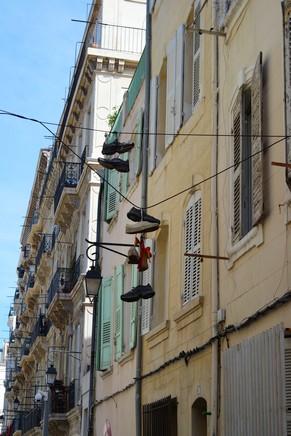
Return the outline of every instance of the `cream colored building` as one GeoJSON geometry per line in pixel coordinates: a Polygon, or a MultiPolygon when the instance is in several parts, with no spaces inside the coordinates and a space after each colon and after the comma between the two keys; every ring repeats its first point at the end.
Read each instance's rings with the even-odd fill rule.
{"type": "Polygon", "coordinates": [[[38,435],[48,425],[48,435],[87,435],[89,431],[91,376],[93,370],[91,349],[93,305],[86,296],[84,286],[84,275],[91,265],[86,255],[87,244],[84,239],[96,240],[98,194],[100,185],[97,160],[104,140],[104,131],[108,130],[107,117],[121,102],[133,75],[144,46],[145,32],[143,28],[145,11],[144,2],[132,2],[125,0],[114,0],[92,4],[75,70],[52,150],[41,150],[21,238],[22,251],[18,268],[19,281],[15,296],[13,316],[15,323],[11,328],[12,334],[9,349],[10,354],[14,356],[11,374],[11,386],[5,391],[8,402],[7,425],[14,434],[38,435]],[[56,372],[56,380],[51,390],[51,399],[47,399],[46,371],[52,365],[56,372]],[[20,404],[17,411],[12,411],[18,400],[20,404]],[[48,410],[48,424],[45,418],[48,410]]]}

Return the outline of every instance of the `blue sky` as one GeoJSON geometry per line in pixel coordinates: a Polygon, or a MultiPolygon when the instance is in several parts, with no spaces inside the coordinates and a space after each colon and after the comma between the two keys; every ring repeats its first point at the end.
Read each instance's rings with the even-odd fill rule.
{"type": "MultiPolygon", "coordinates": [[[[10,0],[0,2],[0,108],[46,121],[58,122],[64,105],[65,88],[68,87],[70,68],[74,63],[76,43],[82,39],[84,24],[71,22],[71,18],[86,19],[89,6],[85,0],[52,0],[48,1],[30,0],[23,2],[10,0]]],[[[1,202],[0,225],[0,338],[8,337],[7,316],[12,299],[8,297],[14,294],[17,279],[16,273],[20,244],[20,235],[34,176],[35,167],[40,148],[51,146],[51,142],[43,137],[50,134],[37,124],[0,115],[0,142],[1,146],[0,169],[0,194],[1,202]]]]}

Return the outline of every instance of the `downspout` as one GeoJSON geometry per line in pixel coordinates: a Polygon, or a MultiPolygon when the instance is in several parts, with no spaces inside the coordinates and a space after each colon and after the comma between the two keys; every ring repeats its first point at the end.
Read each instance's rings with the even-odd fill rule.
{"type": "MultiPolygon", "coordinates": [[[[89,399],[89,423],[88,436],[93,436],[94,432],[94,414],[95,392],[95,365],[96,343],[96,333],[97,327],[96,327],[98,304],[98,294],[93,303],[93,312],[91,342],[90,376],[89,399]]],[[[96,233],[96,241],[100,241],[101,233],[102,202],[103,198],[103,191],[104,185],[101,181],[98,196],[97,226],[96,233]]],[[[96,248],[96,263],[99,259],[100,249],[98,244],[96,248]]]]}
{"type": "MultiPolygon", "coordinates": [[[[141,194],[141,207],[144,211],[147,207],[147,194],[148,172],[148,155],[149,133],[149,116],[150,94],[151,64],[151,25],[150,0],[147,0],[146,11],[146,41],[145,64],[145,93],[144,116],[143,131],[142,154],[141,194]]],[[[137,332],[136,355],[136,383],[135,402],[136,424],[136,436],[142,436],[142,382],[141,378],[142,372],[142,339],[141,332],[142,310],[142,300],[139,300],[137,309],[137,332]]],[[[139,281],[142,285],[142,272],[139,275],[139,281]]]]}
{"type": "MultiPolygon", "coordinates": [[[[219,122],[219,49],[218,36],[213,36],[213,94],[214,98],[213,113],[213,130],[215,134],[212,149],[212,174],[218,173],[218,144],[219,122]]],[[[212,341],[212,357],[211,380],[211,436],[217,436],[218,432],[219,388],[220,384],[219,379],[219,363],[220,345],[218,340],[212,341]]],[[[213,177],[211,183],[211,215],[212,219],[211,246],[211,251],[214,256],[219,256],[218,221],[218,189],[217,178],[213,177]]],[[[218,335],[217,322],[217,313],[219,306],[219,259],[214,259],[212,263],[211,298],[212,296],[212,336],[214,337],[218,335]]],[[[217,15],[217,10],[218,6],[217,0],[213,2],[212,11],[212,26],[215,30],[218,24],[217,15]]]]}

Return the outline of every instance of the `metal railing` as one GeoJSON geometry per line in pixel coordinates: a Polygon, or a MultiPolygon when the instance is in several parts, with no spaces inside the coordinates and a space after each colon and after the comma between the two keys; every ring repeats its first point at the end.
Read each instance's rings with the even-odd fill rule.
{"type": "Polygon", "coordinates": [[[52,235],[52,243],[51,250],[52,252],[55,246],[56,241],[57,243],[57,237],[59,233],[59,226],[57,225],[55,225],[52,235]]]}
{"type": "Polygon", "coordinates": [[[97,22],[95,32],[92,37],[91,44],[95,44],[99,48],[103,49],[136,54],[141,54],[144,48],[145,44],[145,29],[124,26],[114,25],[97,22]]]}
{"type": "Polygon", "coordinates": [[[51,251],[52,249],[52,235],[50,234],[43,234],[35,259],[36,269],[40,263],[41,258],[44,253],[47,253],[51,251]]]}
{"type": "Polygon", "coordinates": [[[35,275],[34,273],[30,273],[29,276],[27,284],[27,289],[29,288],[33,288],[35,283],[35,275]]]}
{"type": "Polygon", "coordinates": [[[30,346],[31,338],[25,338],[25,339],[21,347],[21,349],[20,354],[21,358],[28,355],[30,350],[30,346]]]}
{"type": "Polygon", "coordinates": [[[74,263],[71,270],[71,288],[72,290],[74,286],[78,280],[82,271],[83,261],[83,255],[80,255],[76,261],[74,263]]]}
{"type": "Polygon", "coordinates": [[[48,333],[51,326],[51,321],[46,318],[45,315],[41,314],[40,314],[36,323],[32,331],[31,336],[31,340],[30,345],[32,346],[38,336],[46,336],[48,333]]]}
{"type": "Polygon", "coordinates": [[[37,407],[36,407],[32,409],[26,414],[22,415],[22,427],[21,425],[22,434],[24,434],[30,430],[35,427],[40,427],[41,417],[41,408],[37,407]]]}
{"type": "Polygon", "coordinates": [[[57,380],[51,390],[52,396],[51,409],[51,413],[68,413],[71,409],[75,407],[75,381],[72,381],[69,386],[64,386],[60,380],[57,380]]]}
{"type": "Polygon", "coordinates": [[[48,305],[50,305],[55,295],[59,293],[70,293],[71,289],[71,269],[67,268],[58,268],[51,282],[48,292],[48,305]]]}
{"type": "Polygon", "coordinates": [[[54,196],[54,211],[56,211],[61,196],[64,188],[67,187],[72,187],[70,188],[76,187],[79,181],[81,174],[81,167],[82,169],[81,163],[76,163],[66,162],[63,167],[63,168],[56,190],[54,196]]]}

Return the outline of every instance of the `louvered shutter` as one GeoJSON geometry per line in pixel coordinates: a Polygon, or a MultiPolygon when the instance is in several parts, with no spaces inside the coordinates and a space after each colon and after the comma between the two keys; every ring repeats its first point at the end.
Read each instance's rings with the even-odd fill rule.
{"type": "MultiPolygon", "coordinates": [[[[137,318],[137,303],[135,302],[130,304],[130,349],[134,348],[136,344],[136,338],[137,318]]],[[[138,272],[137,265],[132,265],[131,276],[131,288],[137,287],[138,283],[138,272]]]]}
{"type": "Polygon", "coordinates": [[[286,338],[285,341],[285,396],[286,408],[287,428],[287,436],[291,436],[291,338],[286,338]]]}
{"type": "Polygon", "coordinates": [[[182,123],[183,103],[183,83],[184,61],[184,44],[185,26],[181,25],[177,31],[176,56],[176,65],[175,72],[176,70],[175,83],[175,109],[174,130],[176,134],[180,128],[182,123]]]}
{"type": "Polygon", "coordinates": [[[149,125],[149,130],[150,136],[149,134],[148,148],[149,146],[148,153],[148,172],[150,176],[153,172],[156,165],[156,149],[157,139],[156,135],[157,131],[157,101],[158,81],[158,77],[154,77],[151,79],[150,90],[150,102],[149,125]]]}
{"type": "Polygon", "coordinates": [[[102,282],[101,308],[101,313],[100,352],[100,369],[103,370],[109,368],[111,364],[112,352],[111,336],[112,334],[112,278],[105,278],[102,282]]]}
{"type": "MultiPolygon", "coordinates": [[[[129,173],[119,173],[119,179],[120,189],[120,193],[124,196],[126,196],[128,189],[129,173]]],[[[128,160],[128,153],[124,153],[122,157],[123,161],[128,160]]],[[[124,200],[123,199],[122,195],[121,197],[120,195],[120,201],[124,200]]]]}
{"type": "MultiPolygon", "coordinates": [[[[201,36],[198,31],[194,31],[193,34],[193,74],[192,97],[192,109],[194,109],[199,100],[200,96],[200,42],[201,36]]],[[[195,27],[200,29],[200,24],[201,22],[199,13],[200,9],[200,1],[195,6],[195,27]]]]}
{"type": "MultiPolygon", "coordinates": [[[[190,200],[185,213],[184,230],[184,234],[185,252],[196,254],[201,253],[201,228],[202,206],[201,192],[196,192],[190,200]]],[[[184,277],[184,287],[182,295],[182,303],[184,304],[188,302],[196,296],[199,295],[201,275],[201,259],[197,257],[193,257],[185,256],[184,277]]]]}
{"type": "Polygon", "coordinates": [[[262,131],[262,53],[260,53],[257,59],[252,79],[251,88],[251,104],[252,118],[251,122],[252,136],[252,226],[256,225],[260,220],[263,214],[263,156],[262,131]]]}
{"type": "MultiPolygon", "coordinates": [[[[288,137],[286,140],[286,157],[287,163],[291,164],[291,15],[288,15],[286,24],[285,29],[285,49],[286,81],[285,85],[286,91],[286,123],[287,129],[286,133],[288,137]]],[[[287,181],[291,189],[291,169],[286,169],[287,181]]]]}
{"type": "Polygon", "coordinates": [[[136,127],[135,144],[135,148],[134,146],[135,152],[135,174],[137,177],[141,173],[142,167],[142,145],[143,135],[142,137],[143,131],[143,111],[144,110],[140,109],[138,114],[136,127]]]}
{"type": "Polygon", "coordinates": [[[122,302],[120,298],[123,292],[124,278],[124,272],[123,265],[120,265],[115,268],[114,286],[115,290],[115,360],[118,360],[121,356],[123,349],[123,307],[122,302]]]}
{"type": "MultiPolygon", "coordinates": [[[[152,302],[152,298],[148,298],[150,299],[143,299],[142,302],[142,311],[141,330],[141,334],[143,335],[150,331],[150,326],[151,318],[152,302]]],[[[145,271],[143,273],[143,285],[147,285],[148,284],[153,285],[153,264],[154,260],[153,245],[153,241],[149,239],[145,240],[145,246],[151,248],[151,251],[153,256],[150,261],[149,264],[149,268],[145,271]]]]}
{"type": "Polygon", "coordinates": [[[167,72],[166,95],[166,117],[165,128],[166,132],[165,139],[165,147],[169,146],[173,140],[174,136],[175,122],[175,86],[176,55],[176,33],[173,38],[169,42],[167,48],[167,72]]]}
{"type": "Polygon", "coordinates": [[[118,188],[119,174],[116,170],[106,170],[106,178],[110,184],[106,183],[106,220],[110,220],[114,215],[116,211],[118,199],[118,192],[114,189],[113,188],[114,186],[117,190],[118,188]]]}
{"type": "Polygon", "coordinates": [[[233,162],[234,166],[233,173],[233,209],[232,232],[232,241],[235,242],[240,239],[241,231],[241,203],[242,167],[241,163],[242,157],[242,113],[241,115],[242,107],[242,95],[240,91],[235,103],[232,114],[233,120],[232,135],[233,133],[233,162]]]}

